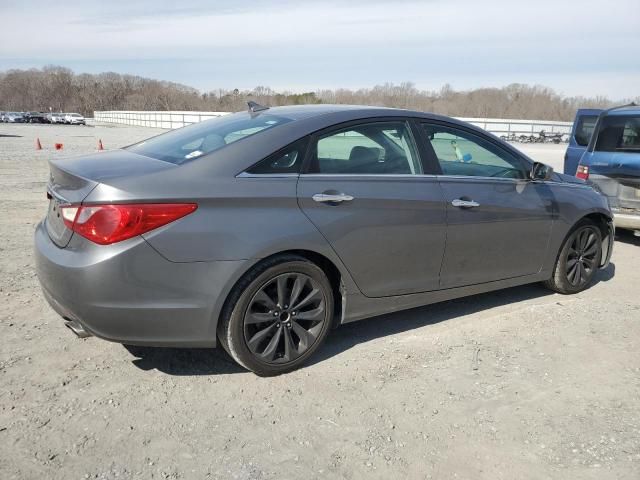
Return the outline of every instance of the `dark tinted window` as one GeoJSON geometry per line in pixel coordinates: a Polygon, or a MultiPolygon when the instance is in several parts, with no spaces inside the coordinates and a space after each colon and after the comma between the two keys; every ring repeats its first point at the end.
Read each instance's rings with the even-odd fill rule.
{"type": "Polygon", "coordinates": [[[242,112],[195,124],[169,132],[128,147],[130,151],[143,155],[177,164],[202,156],[220,149],[229,144],[271,128],[292,121],[288,118],[266,114],[252,115],[242,112]]]}
{"type": "Polygon", "coordinates": [[[378,122],[358,125],[332,132],[321,137],[317,141],[312,152],[309,173],[344,174],[412,174],[421,172],[419,161],[409,127],[405,122],[378,122]]]}
{"type": "Polygon", "coordinates": [[[477,135],[464,130],[451,127],[433,124],[422,124],[427,136],[439,162],[443,175],[460,176],[474,176],[523,179],[527,177],[527,166],[520,158],[501,148],[492,142],[477,135]]]}
{"type": "Polygon", "coordinates": [[[255,174],[299,173],[302,165],[308,139],[306,138],[296,142],[273,154],[247,170],[248,173],[255,174]]]}
{"type": "Polygon", "coordinates": [[[635,117],[629,116],[609,116],[603,118],[602,122],[598,135],[595,148],[596,151],[617,152],[640,152],[640,116],[635,117]]]}
{"type": "Polygon", "coordinates": [[[587,146],[593,132],[595,125],[597,121],[598,117],[597,115],[583,115],[578,118],[576,127],[575,132],[575,139],[577,144],[581,146],[587,146]]]}

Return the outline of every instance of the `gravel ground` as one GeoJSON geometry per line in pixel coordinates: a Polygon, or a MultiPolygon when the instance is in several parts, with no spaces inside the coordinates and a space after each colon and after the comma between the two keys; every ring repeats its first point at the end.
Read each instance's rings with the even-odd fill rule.
{"type": "MultiPolygon", "coordinates": [[[[106,148],[115,148],[152,135],[157,130],[129,127],[0,125],[0,296],[3,300],[0,315],[0,479],[160,478],[279,479],[283,478],[548,479],[640,479],[640,239],[621,233],[616,241],[612,264],[592,288],[576,296],[554,295],[535,284],[388,315],[338,328],[307,368],[277,378],[259,378],[236,367],[222,351],[127,348],[92,338],[77,340],[42,298],[35,275],[32,251],[33,228],[46,211],[45,184],[54,141],[64,143],[64,153],[92,152],[101,138],[106,148]],[[35,138],[39,137],[45,150],[35,152],[35,138]]],[[[536,145],[527,147],[531,156],[560,166],[564,146],[536,145]]]]}

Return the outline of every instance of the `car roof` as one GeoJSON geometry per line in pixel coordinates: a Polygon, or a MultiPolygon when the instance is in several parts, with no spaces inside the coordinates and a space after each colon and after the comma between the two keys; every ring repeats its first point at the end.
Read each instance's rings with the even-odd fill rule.
{"type": "Polygon", "coordinates": [[[619,107],[610,111],[605,114],[608,116],[636,116],[640,115],[640,106],[629,105],[627,106],[619,107]]]}
{"type": "Polygon", "coordinates": [[[451,120],[449,117],[445,117],[438,115],[429,113],[403,109],[386,107],[359,105],[337,104],[311,104],[305,105],[274,107],[260,112],[291,118],[293,120],[299,120],[328,115],[337,114],[341,117],[352,117],[355,119],[391,116],[403,116],[429,118],[435,118],[451,120]]]}

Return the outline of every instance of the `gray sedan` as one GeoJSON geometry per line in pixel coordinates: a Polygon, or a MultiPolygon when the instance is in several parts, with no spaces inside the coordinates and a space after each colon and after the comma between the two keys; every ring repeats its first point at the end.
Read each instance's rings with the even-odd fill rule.
{"type": "Polygon", "coordinates": [[[50,161],[49,211],[34,233],[38,275],[48,302],[80,337],[92,335],[123,344],[214,348],[219,342],[238,363],[262,376],[296,369],[318,349],[332,327],[375,315],[537,281],[562,294],[578,293],[589,285],[598,269],[608,265],[613,243],[612,215],[605,197],[579,179],[557,173],[482,130],[447,117],[403,110],[331,105],[266,108],[252,103],[249,110],[173,131],[119,150],[50,161]]]}

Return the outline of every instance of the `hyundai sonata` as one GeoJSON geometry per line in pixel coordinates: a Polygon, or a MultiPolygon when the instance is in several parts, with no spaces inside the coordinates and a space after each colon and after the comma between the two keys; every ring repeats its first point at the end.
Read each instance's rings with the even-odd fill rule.
{"type": "Polygon", "coordinates": [[[451,118],[412,111],[368,107],[323,105],[268,108],[251,103],[249,110],[175,130],[122,149],[74,158],[50,160],[49,211],[34,233],[38,274],[46,299],[80,337],[92,335],[119,343],[152,346],[213,347],[220,343],[238,363],[260,375],[273,375],[297,368],[317,350],[333,326],[389,312],[532,282],[542,282],[554,291],[567,294],[583,291],[610,259],[613,241],[612,215],[605,197],[581,180],[556,172],[482,130],[451,118]]]}

